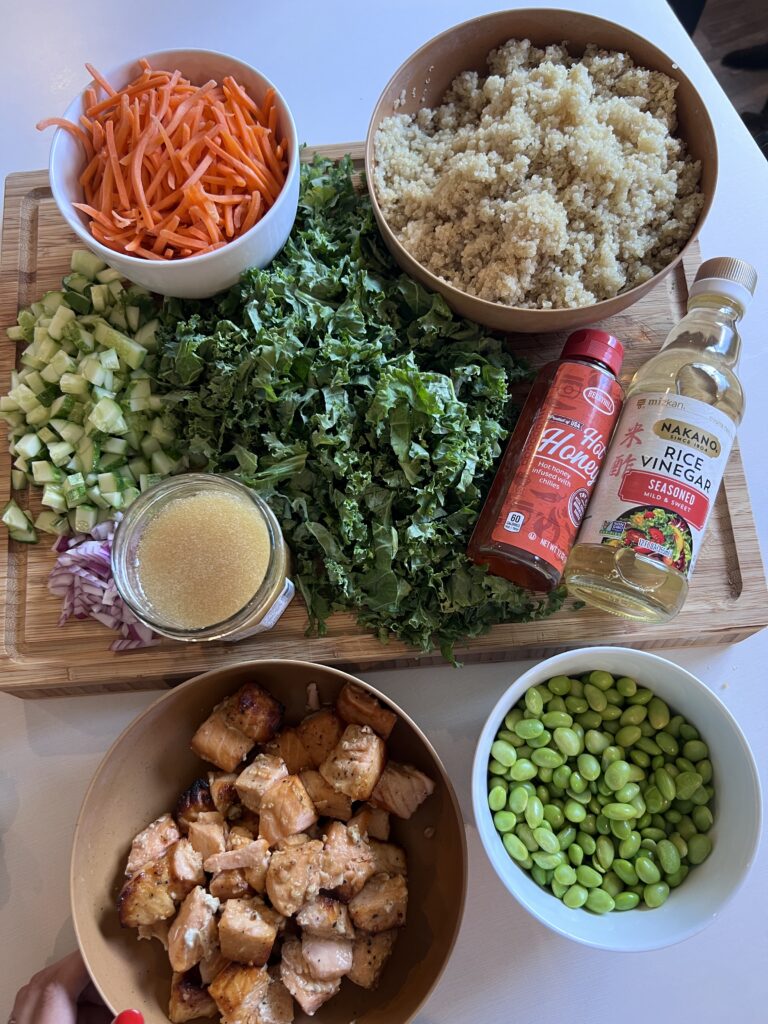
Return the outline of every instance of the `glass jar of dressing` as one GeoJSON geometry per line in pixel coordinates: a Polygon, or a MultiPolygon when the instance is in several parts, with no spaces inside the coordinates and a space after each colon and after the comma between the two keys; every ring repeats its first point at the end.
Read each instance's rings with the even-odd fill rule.
{"type": "Polygon", "coordinates": [[[258,495],[234,479],[206,474],[186,474],[167,479],[147,490],[130,506],[116,530],[112,551],[112,571],[119,594],[138,619],[160,634],[180,641],[239,640],[273,627],[295,594],[288,575],[288,551],[275,515],[258,495]]]}

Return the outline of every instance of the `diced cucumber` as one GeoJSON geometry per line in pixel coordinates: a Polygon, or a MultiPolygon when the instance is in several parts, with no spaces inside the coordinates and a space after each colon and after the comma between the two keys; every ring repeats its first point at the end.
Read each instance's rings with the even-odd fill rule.
{"type": "Polygon", "coordinates": [[[60,390],[65,394],[70,394],[78,396],[84,396],[88,394],[89,388],[89,382],[84,376],[74,373],[64,373],[59,381],[60,390]]]}
{"type": "Polygon", "coordinates": [[[54,290],[46,293],[41,300],[44,312],[51,318],[63,302],[63,292],[54,290]]]}
{"type": "Polygon", "coordinates": [[[41,372],[42,379],[50,383],[57,383],[64,373],[72,373],[76,371],[76,364],[74,359],[66,352],[61,348],[53,357],[50,363],[41,372]]]}
{"type": "Polygon", "coordinates": [[[65,419],[71,415],[76,403],[74,397],[67,395],[63,395],[51,404],[50,410],[52,417],[58,417],[65,419]]]}
{"type": "Polygon", "coordinates": [[[1,516],[3,522],[9,530],[18,530],[22,531],[27,529],[32,528],[32,521],[12,498],[6,505],[1,516]]]}
{"type": "Polygon", "coordinates": [[[35,395],[38,395],[46,389],[47,385],[40,375],[36,370],[28,370],[23,372],[20,376],[26,386],[32,390],[35,395]]]}
{"type": "Polygon", "coordinates": [[[37,397],[39,404],[49,410],[48,414],[50,417],[50,409],[59,395],[59,390],[53,385],[46,385],[44,389],[37,397]]]}
{"type": "Polygon", "coordinates": [[[18,313],[17,322],[23,333],[24,339],[30,342],[34,339],[35,322],[36,318],[32,311],[27,309],[23,309],[18,313]]]}
{"type": "Polygon", "coordinates": [[[85,295],[73,290],[66,290],[64,293],[64,300],[67,306],[77,313],[81,314],[85,314],[89,313],[92,307],[89,298],[85,295]]]}
{"type": "Polygon", "coordinates": [[[63,466],[69,459],[74,450],[72,445],[68,442],[62,441],[48,445],[48,449],[51,460],[56,466],[63,466]]]}
{"type": "Polygon", "coordinates": [[[150,351],[155,351],[157,347],[157,339],[156,335],[159,327],[159,320],[153,318],[136,331],[134,340],[145,348],[150,351]]]}
{"type": "Polygon", "coordinates": [[[42,443],[37,435],[33,433],[29,433],[24,435],[15,442],[15,447],[18,453],[23,457],[30,460],[35,459],[42,449],[42,443]]]}
{"type": "Polygon", "coordinates": [[[80,360],[79,371],[85,379],[95,386],[102,385],[105,378],[105,369],[99,357],[99,356],[92,354],[80,360]]]}
{"type": "Polygon", "coordinates": [[[176,465],[177,460],[170,458],[164,451],[160,450],[152,453],[150,461],[153,473],[166,476],[172,473],[176,465]]]}
{"type": "Polygon", "coordinates": [[[133,369],[137,369],[143,362],[147,354],[147,350],[125,335],[111,327],[103,321],[96,326],[94,333],[96,341],[108,348],[113,348],[119,356],[123,360],[133,369]]]}
{"type": "Polygon", "coordinates": [[[62,283],[65,294],[69,290],[73,290],[79,293],[84,293],[90,284],[90,280],[81,273],[73,272],[63,278],[62,283]]]}
{"type": "Polygon", "coordinates": [[[75,312],[64,304],[58,306],[48,327],[48,332],[51,338],[58,341],[62,340],[64,329],[67,323],[75,318],[75,312]]]}
{"type": "Polygon", "coordinates": [[[6,330],[7,337],[11,341],[18,342],[26,340],[23,329],[20,325],[13,325],[6,330]]]}
{"type": "Polygon", "coordinates": [[[20,408],[17,402],[9,395],[0,397],[0,412],[14,412],[19,410],[20,408]]]}
{"type": "Polygon", "coordinates": [[[49,416],[49,411],[45,406],[41,404],[26,414],[26,421],[28,426],[39,427],[48,422],[49,416]]]}
{"type": "Polygon", "coordinates": [[[125,315],[129,329],[134,333],[138,330],[140,319],[141,311],[138,306],[126,306],[125,315]]]}
{"type": "Polygon", "coordinates": [[[64,425],[58,429],[62,439],[73,445],[77,445],[85,433],[82,426],[74,423],[65,421],[64,425]]]}
{"type": "Polygon", "coordinates": [[[124,310],[121,306],[115,305],[109,311],[107,317],[109,324],[121,331],[124,331],[128,329],[128,325],[124,310]]]}
{"type": "Polygon", "coordinates": [[[103,451],[122,455],[127,452],[128,444],[125,438],[109,437],[101,445],[103,451]]]}
{"type": "Polygon", "coordinates": [[[95,506],[87,504],[80,504],[75,511],[75,522],[74,527],[76,532],[81,533],[87,533],[91,531],[98,521],[98,511],[95,506]]]}
{"type": "Polygon", "coordinates": [[[118,298],[125,290],[120,278],[120,274],[115,271],[115,276],[108,281],[103,280],[104,275],[101,276],[102,283],[107,283],[110,291],[115,298],[118,298]]]}
{"type": "Polygon", "coordinates": [[[63,479],[63,475],[60,469],[52,464],[44,460],[40,460],[31,462],[31,469],[34,482],[38,484],[55,483],[60,483],[63,479]]]}
{"type": "Polygon", "coordinates": [[[37,533],[33,526],[30,523],[30,526],[23,530],[9,529],[9,535],[12,540],[23,543],[37,543],[38,538],[37,533]]]}
{"type": "Polygon", "coordinates": [[[136,458],[129,461],[128,465],[135,480],[139,480],[142,475],[150,474],[150,468],[147,462],[142,458],[136,458]]]}
{"type": "Polygon", "coordinates": [[[66,477],[62,488],[68,508],[73,508],[87,500],[85,481],[83,476],[80,472],[71,474],[66,477]]]}
{"type": "Polygon", "coordinates": [[[14,427],[25,423],[25,418],[22,412],[18,411],[19,412],[0,412],[0,419],[6,422],[9,426],[14,427]]]}
{"type": "Polygon", "coordinates": [[[119,370],[120,366],[120,359],[118,353],[113,349],[105,349],[100,353],[99,358],[104,369],[114,371],[119,370]]]}
{"type": "Polygon", "coordinates": [[[109,434],[122,434],[127,432],[128,428],[119,405],[111,398],[103,397],[96,404],[87,418],[97,429],[109,434]]]}
{"type": "Polygon", "coordinates": [[[113,399],[117,396],[115,392],[106,388],[107,387],[93,386],[93,392],[94,398],[99,399],[107,398],[109,399],[113,399]]]}
{"type": "Polygon", "coordinates": [[[96,343],[93,334],[88,331],[82,324],[75,320],[71,320],[65,327],[62,333],[62,340],[70,343],[80,352],[86,353],[91,352],[95,349],[96,343]]]}
{"type": "Polygon", "coordinates": [[[82,425],[85,421],[86,407],[83,403],[76,401],[69,415],[69,421],[82,425]]]}
{"type": "Polygon", "coordinates": [[[44,509],[38,515],[34,523],[35,528],[43,532],[60,536],[69,532],[69,522],[67,518],[58,514],[54,511],[49,509],[44,509]]]}
{"type": "Polygon", "coordinates": [[[91,285],[89,293],[94,312],[99,313],[105,312],[112,300],[112,296],[107,285],[101,284],[91,285]]]}
{"type": "Polygon", "coordinates": [[[47,446],[51,441],[56,442],[58,439],[57,435],[47,426],[45,426],[38,431],[38,438],[47,446]]]}
{"type": "Polygon", "coordinates": [[[95,484],[88,487],[87,492],[89,501],[100,509],[106,509],[110,508],[109,503],[103,498],[100,490],[96,484],[95,484]]]}
{"type": "Polygon", "coordinates": [[[119,282],[121,278],[120,272],[113,268],[107,267],[96,273],[96,279],[101,283],[106,284],[110,284],[113,282],[119,282]]]}
{"type": "Polygon", "coordinates": [[[151,473],[147,473],[139,475],[139,485],[142,492],[164,479],[163,475],[151,473]]]}
{"type": "Polygon", "coordinates": [[[123,499],[123,508],[128,508],[140,495],[139,489],[133,486],[125,488],[122,495],[123,499]]]}
{"type": "MultiPolygon", "coordinates": [[[[25,413],[29,412],[40,404],[34,393],[24,383],[19,383],[10,390],[10,397],[25,413]]],[[[45,373],[45,369],[41,374],[41,376],[45,373]]]]}
{"type": "Polygon", "coordinates": [[[93,473],[97,470],[101,453],[99,443],[92,437],[83,437],[78,446],[77,451],[77,456],[81,471],[85,474],[89,474],[93,473]]]}
{"type": "Polygon", "coordinates": [[[61,487],[54,484],[46,484],[44,487],[41,503],[57,512],[65,512],[67,507],[65,498],[61,487]]]}
{"type": "Polygon", "coordinates": [[[11,470],[11,484],[13,490],[22,490],[26,488],[28,480],[26,470],[15,468],[11,470]]]}
{"type": "Polygon", "coordinates": [[[119,510],[124,507],[123,495],[122,492],[102,492],[102,495],[112,509],[119,510]]]}
{"type": "Polygon", "coordinates": [[[45,336],[38,341],[35,341],[37,357],[47,365],[53,358],[60,349],[58,343],[48,335],[46,330],[45,336]]]}
{"type": "Polygon", "coordinates": [[[106,472],[117,467],[121,467],[127,464],[127,459],[125,455],[114,453],[103,453],[99,462],[99,470],[106,472]]]}
{"type": "Polygon", "coordinates": [[[103,472],[98,475],[98,485],[102,493],[109,492],[118,492],[123,490],[124,486],[124,482],[122,477],[119,473],[113,472],[103,472]]]}
{"type": "Polygon", "coordinates": [[[92,282],[95,278],[106,269],[106,263],[90,252],[85,250],[76,250],[72,253],[70,266],[72,271],[82,275],[92,282]]]}
{"type": "Polygon", "coordinates": [[[150,435],[146,435],[141,439],[140,446],[145,457],[149,459],[151,455],[160,450],[161,446],[157,439],[150,435]]]}

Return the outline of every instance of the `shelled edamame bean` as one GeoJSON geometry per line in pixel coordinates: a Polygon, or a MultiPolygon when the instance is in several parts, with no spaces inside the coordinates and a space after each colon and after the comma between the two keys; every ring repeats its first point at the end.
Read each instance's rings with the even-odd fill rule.
{"type": "Polygon", "coordinates": [[[598,914],[644,907],[652,910],[666,903],[669,893],[711,854],[714,792],[712,764],[708,745],[696,729],[650,690],[631,679],[596,670],[575,679],[560,675],[529,689],[507,715],[491,748],[488,782],[490,809],[508,855],[571,909],[583,908],[598,914]]]}

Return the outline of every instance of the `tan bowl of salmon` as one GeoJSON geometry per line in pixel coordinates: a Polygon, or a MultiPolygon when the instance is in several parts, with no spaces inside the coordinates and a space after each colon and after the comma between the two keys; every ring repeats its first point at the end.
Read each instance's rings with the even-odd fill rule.
{"type": "Polygon", "coordinates": [[[461,809],[442,763],[423,732],[381,692],[341,671],[301,661],[266,660],[220,669],[198,676],[159,698],[124,731],[104,758],[86,794],[75,832],[71,869],[72,914],[80,948],[96,986],[112,1012],[136,1007],[149,1024],[202,1019],[277,1024],[311,1019],[327,1024],[404,1024],[412,1019],[439,979],[455,944],[465,901],[467,857],[461,809]]]}

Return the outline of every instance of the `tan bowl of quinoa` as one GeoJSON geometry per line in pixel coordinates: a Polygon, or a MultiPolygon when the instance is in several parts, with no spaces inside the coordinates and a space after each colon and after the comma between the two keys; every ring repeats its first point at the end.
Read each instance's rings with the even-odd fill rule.
{"type": "Polygon", "coordinates": [[[612,22],[571,11],[535,9],[497,12],[460,24],[427,42],[398,69],[385,88],[373,112],[366,143],[365,167],[374,213],[389,250],[406,273],[443,296],[455,312],[498,331],[532,333],[569,330],[604,319],[635,303],[677,264],[696,239],[712,204],[717,176],[717,147],[713,126],[700,95],[675,63],[647,40],[612,22]]]}

